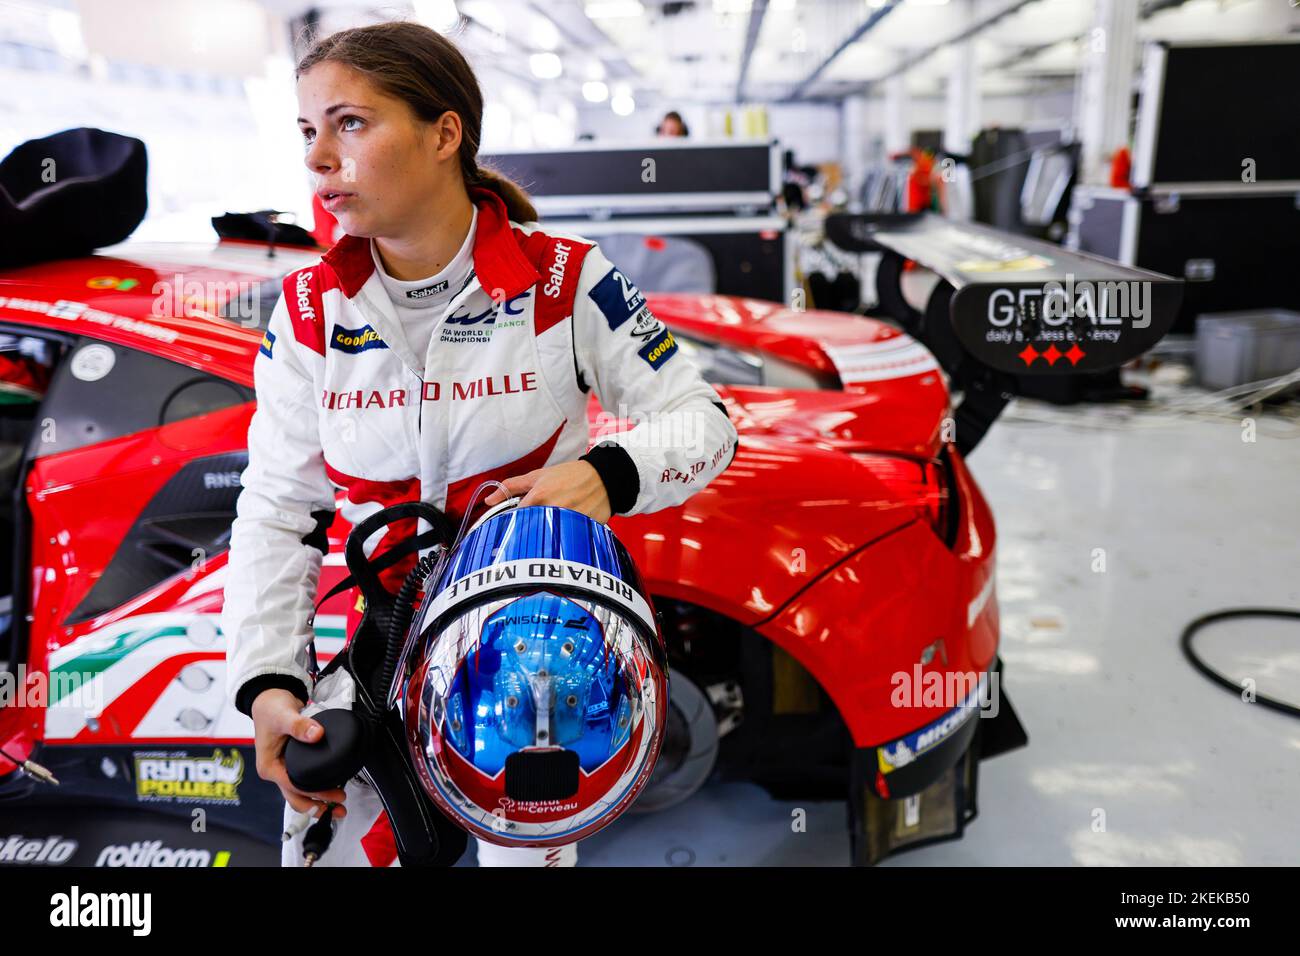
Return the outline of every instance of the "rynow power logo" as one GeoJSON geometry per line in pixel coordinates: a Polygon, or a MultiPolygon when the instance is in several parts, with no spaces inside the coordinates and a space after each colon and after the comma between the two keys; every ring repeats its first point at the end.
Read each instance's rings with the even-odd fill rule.
{"type": "Polygon", "coordinates": [[[185,802],[198,802],[239,804],[238,786],[242,779],[245,761],[238,750],[231,750],[228,755],[218,748],[210,757],[194,757],[186,755],[150,754],[136,753],[135,760],[137,797],[143,800],[173,800],[185,802]]]}

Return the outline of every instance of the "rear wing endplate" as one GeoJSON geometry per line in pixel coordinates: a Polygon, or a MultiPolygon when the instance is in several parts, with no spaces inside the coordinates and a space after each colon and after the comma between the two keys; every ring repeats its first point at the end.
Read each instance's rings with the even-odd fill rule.
{"type": "Polygon", "coordinates": [[[927,214],[833,214],[826,219],[826,238],[848,252],[882,254],[875,281],[879,308],[932,351],[964,395],[956,414],[958,448],[970,451],[1018,388],[1022,376],[1059,376],[1101,372],[1117,368],[1152,348],[1170,329],[1182,299],[1182,281],[975,223],[957,222],[927,214]],[[902,294],[901,281],[908,259],[932,270],[939,278],[922,312],[909,304],[902,294]]]}

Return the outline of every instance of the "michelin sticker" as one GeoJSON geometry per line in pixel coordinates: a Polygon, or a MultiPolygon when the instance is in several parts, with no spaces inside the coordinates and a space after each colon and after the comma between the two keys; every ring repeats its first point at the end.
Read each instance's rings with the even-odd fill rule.
{"type": "Polygon", "coordinates": [[[73,357],[70,364],[71,374],[80,381],[95,382],[105,377],[115,365],[115,353],[109,346],[101,344],[91,344],[80,349],[73,357]]]}
{"type": "Polygon", "coordinates": [[[909,764],[927,751],[939,745],[972,718],[978,715],[980,708],[980,695],[986,684],[987,676],[982,674],[980,679],[965,701],[925,727],[895,742],[877,748],[878,768],[882,774],[888,774],[909,764]]]}

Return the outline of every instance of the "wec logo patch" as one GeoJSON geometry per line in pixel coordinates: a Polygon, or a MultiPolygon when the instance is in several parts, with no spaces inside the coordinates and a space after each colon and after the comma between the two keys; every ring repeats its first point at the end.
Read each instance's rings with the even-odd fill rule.
{"type": "Polygon", "coordinates": [[[353,354],[372,349],[385,349],[390,348],[368,324],[359,329],[354,330],[339,326],[335,327],[330,343],[331,348],[353,354]]]}
{"type": "Polygon", "coordinates": [[[589,292],[589,298],[601,309],[611,330],[616,330],[640,311],[646,304],[644,296],[635,285],[616,268],[612,268],[589,292]]]}

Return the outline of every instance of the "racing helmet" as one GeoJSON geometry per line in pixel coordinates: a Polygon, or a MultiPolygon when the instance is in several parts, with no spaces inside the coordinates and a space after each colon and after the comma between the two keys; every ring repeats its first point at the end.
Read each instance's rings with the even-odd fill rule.
{"type": "Polygon", "coordinates": [[[606,526],[576,511],[536,505],[490,515],[467,534],[442,566],[416,617],[417,638],[400,700],[413,763],[427,793],[452,820],[479,838],[502,846],[550,846],[574,842],[603,828],[629,807],[648,780],[662,744],[668,698],[666,652],[645,587],[626,549],[606,526]]]}

